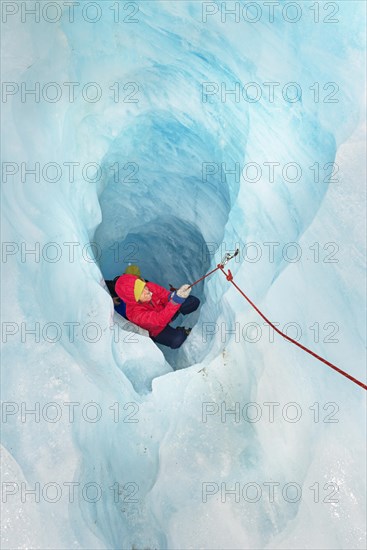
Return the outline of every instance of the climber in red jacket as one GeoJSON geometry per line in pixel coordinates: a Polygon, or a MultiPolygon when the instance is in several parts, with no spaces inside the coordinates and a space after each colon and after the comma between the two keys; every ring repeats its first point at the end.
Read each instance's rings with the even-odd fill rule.
{"type": "Polygon", "coordinates": [[[193,296],[189,296],[191,289],[189,284],[182,285],[179,289],[171,292],[156,284],[151,282],[147,282],[134,275],[129,274],[125,274],[117,279],[115,286],[115,290],[117,294],[126,304],[126,316],[130,321],[147,330],[151,338],[156,342],[170,347],[175,349],[181,346],[186,339],[190,330],[183,327],[172,328],[168,323],[180,313],[186,314],[196,310],[200,303],[199,299],[193,296]]]}

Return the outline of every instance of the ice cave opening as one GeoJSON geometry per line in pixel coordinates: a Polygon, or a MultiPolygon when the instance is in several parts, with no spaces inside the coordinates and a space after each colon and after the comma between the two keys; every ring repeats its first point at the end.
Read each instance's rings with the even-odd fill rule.
{"type": "Polygon", "coordinates": [[[4,322],[2,366],[2,464],[5,486],[3,548],[137,549],[353,549],[366,547],[365,396],[362,390],[269,330],[220,272],[194,287],[202,306],[188,318],[194,329],[179,351],[158,348],[150,338],[129,328],[115,311],[103,281],[122,273],[128,262],[139,263],[143,276],[167,287],[194,281],[216,266],[226,251],[241,250],[230,266],[238,286],[279,326],[296,332],[301,342],[359,379],[365,379],[365,78],[365,2],[210,2],[184,1],[84,2],[2,2],[4,58],[2,225],[7,275],[2,300],[4,322]],[[97,251],[94,259],[84,251],[97,251]]]}
{"type": "MultiPolygon", "coordinates": [[[[101,208],[102,219],[93,239],[100,251],[100,267],[105,279],[111,279],[123,273],[128,263],[138,264],[144,277],[168,289],[170,283],[176,288],[185,282],[192,283],[206,274],[223,250],[222,239],[230,211],[229,185],[226,179],[218,177],[218,170],[213,170],[212,163],[204,163],[199,159],[210,159],[216,144],[215,136],[203,135],[179,122],[168,111],[158,116],[155,112],[139,118],[114,139],[103,159],[102,168],[103,178],[99,200],[101,208]],[[207,173],[201,178],[205,166],[207,173]]],[[[196,362],[197,357],[188,358],[182,363],[179,352],[172,353],[164,346],[159,346],[172,365],[187,366],[196,362]]],[[[195,284],[194,294],[201,300],[201,308],[205,303],[205,281],[195,284]]],[[[189,326],[194,327],[201,312],[190,314],[189,326]]],[[[178,326],[182,320],[182,316],[171,325],[178,326]]]]}

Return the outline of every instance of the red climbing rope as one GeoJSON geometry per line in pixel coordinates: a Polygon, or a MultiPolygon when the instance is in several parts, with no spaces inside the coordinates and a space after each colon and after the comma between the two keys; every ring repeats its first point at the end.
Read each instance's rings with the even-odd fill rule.
{"type": "Polygon", "coordinates": [[[219,263],[218,266],[214,269],[199,279],[197,280],[188,287],[190,288],[192,287],[201,281],[222,267],[221,263],[220,265],[219,263]]]}
{"type": "Polygon", "coordinates": [[[236,253],[233,256],[229,255],[225,256],[225,261],[217,265],[217,267],[207,274],[190,285],[191,287],[193,286],[217,270],[220,269],[230,283],[231,282],[240,293],[257,312],[275,331],[286,339],[310,354],[320,361],[341,374],[367,391],[367,386],[363,383],[349,374],[328,361],[282,332],[269,320],[266,317],[246,295],[233,280],[233,276],[230,270],[228,268],[228,274],[226,274],[223,268],[225,264],[230,259],[234,257],[236,253]]]}
{"type": "Polygon", "coordinates": [[[228,268],[228,274],[226,274],[224,270],[220,265],[220,269],[226,277],[228,281],[230,281],[241,294],[250,304],[267,323],[279,334],[289,341],[293,343],[305,351],[324,363],[333,369],[352,381],[367,391],[367,385],[366,385],[352,376],[312,351],[307,348],[281,331],[269,320],[266,317],[246,295],[238,286],[233,280],[233,277],[230,270],[228,268]]]}

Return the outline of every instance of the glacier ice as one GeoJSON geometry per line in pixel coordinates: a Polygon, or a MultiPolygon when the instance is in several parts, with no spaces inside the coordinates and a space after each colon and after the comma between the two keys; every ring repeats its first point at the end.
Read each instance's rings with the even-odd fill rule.
{"type": "Polygon", "coordinates": [[[3,2],[3,70],[2,223],[3,244],[2,453],[3,548],[230,549],[354,549],[366,547],[365,392],[279,337],[274,336],[219,272],[194,287],[203,304],[188,320],[194,329],[180,351],[156,346],[144,333],[115,314],[103,280],[118,275],[129,261],[138,262],[145,277],[167,287],[195,280],[217,265],[223,252],[240,246],[241,255],[229,265],[237,283],[271,319],[301,332],[301,342],[358,378],[365,381],[365,101],[365,4],[361,1],[313,3],[274,3],[274,21],[269,21],[267,3],[179,1],[81,2],[72,9],[68,2],[3,2]],[[267,180],[269,161],[282,167],[296,161],[304,170],[298,182],[275,169],[273,182],[267,180]],[[282,85],[291,81],[303,89],[300,101],[285,101],[281,93],[282,85]],[[248,88],[250,100],[241,94],[245,83],[262,83],[262,99],[251,100],[257,88],[248,88]],[[291,20],[297,6],[303,15],[294,24],[279,15],[283,9],[291,20]],[[40,85],[40,100],[23,93],[40,85]],[[265,243],[278,243],[271,262],[265,243]],[[247,181],[235,171],[246,164],[249,168],[247,181]],[[276,81],[274,102],[264,95],[276,81]],[[25,10],[41,10],[39,21],[25,10]],[[39,166],[40,177],[25,170],[39,166]],[[300,248],[300,261],[288,260],[300,248]],[[329,163],[335,163],[339,173],[332,175],[329,163]],[[241,15],[226,15],[222,6],[241,15]],[[256,182],[256,166],[263,168],[256,182]]]}

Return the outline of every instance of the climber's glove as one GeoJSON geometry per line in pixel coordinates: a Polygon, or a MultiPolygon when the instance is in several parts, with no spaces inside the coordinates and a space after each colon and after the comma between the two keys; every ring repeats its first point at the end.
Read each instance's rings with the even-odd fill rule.
{"type": "Polygon", "coordinates": [[[191,291],[190,285],[188,284],[184,284],[186,285],[182,285],[179,289],[172,292],[170,294],[168,299],[172,301],[176,304],[180,304],[180,305],[184,303],[186,298],[188,297],[191,291]]]}
{"type": "Polygon", "coordinates": [[[181,298],[182,298],[186,299],[189,295],[191,292],[191,288],[189,284],[183,284],[177,291],[177,295],[181,298]]]}

